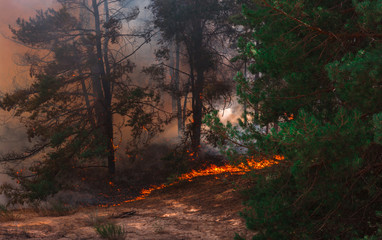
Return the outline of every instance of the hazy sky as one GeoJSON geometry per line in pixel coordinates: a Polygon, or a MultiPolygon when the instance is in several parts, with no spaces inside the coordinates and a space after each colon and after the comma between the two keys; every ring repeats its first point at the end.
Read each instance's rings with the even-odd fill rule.
{"type": "Polygon", "coordinates": [[[45,9],[49,7],[53,6],[54,0],[0,0],[0,70],[0,91],[4,93],[4,90],[9,89],[12,85],[12,81],[13,77],[18,76],[18,81],[22,81],[22,74],[19,73],[27,70],[24,68],[20,68],[15,65],[13,60],[17,54],[25,52],[25,49],[10,41],[3,37],[2,35],[10,36],[10,31],[8,27],[10,25],[14,25],[15,21],[19,17],[27,18],[34,15],[35,11],[39,9],[45,9]]]}
{"type": "MultiPolygon", "coordinates": [[[[18,82],[27,82],[27,74],[28,68],[18,67],[13,60],[16,55],[24,53],[27,49],[20,46],[3,37],[3,35],[10,37],[9,25],[13,25],[18,17],[27,18],[34,15],[37,10],[53,6],[54,0],[0,0],[0,93],[3,93],[12,88],[13,84],[13,78],[16,77],[18,82]]],[[[8,114],[0,111],[0,153],[6,150],[9,151],[14,151],[16,146],[23,147],[25,141],[21,141],[20,138],[24,132],[23,128],[19,128],[17,122],[13,121],[4,121],[9,118],[8,114]]],[[[10,180],[7,176],[1,173],[3,172],[2,165],[0,165],[0,183],[10,180]]],[[[0,204],[4,204],[5,200],[4,196],[0,194],[0,204]]]]}
{"type": "MultiPolygon", "coordinates": [[[[28,68],[17,66],[14,60],[19,55],[26,52],[27,49],[16,44],[5,38],[3,35],[7,36],[11,36],[8,26],[10,25],[14,25],[18,17],[27,18],[35,15],[36,10],[42,9],[46,9],[49,7],[54,7],[56,3],[56,0],[0,0],[0,92],[5,92],[13,87],[13,79],[16,78],[17,82],[23,86],[23,82],[27,81],[25,76],[28,72],[28,68]]],[[[132,5],[139,5],[142,11],[140,15],[140,19],[147,18],[148,12],[143,10],[143,6],[148,4],[148,0],[134,0],[132,5]]],[[[152,51],[149,45],[138,53],[134,58],[139,58],[139,60],[143,62],[145,57],[149,56],[148,51],[152,51]]]]}

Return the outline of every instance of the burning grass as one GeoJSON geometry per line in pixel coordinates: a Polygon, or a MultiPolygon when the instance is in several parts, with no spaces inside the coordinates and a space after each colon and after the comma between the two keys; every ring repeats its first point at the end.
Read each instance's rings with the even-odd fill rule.
{"type": "MultiPolygon", "coordinates": [[[[260,161],[254,158],[249,159],[245,162],[243,162],[237,165],[226,164],[221,166],[219,166],[212,164],[207,167],[203,169],[197,170],[192,170],[191,172],[183,174],[180,176],[173,182],[169,184],[164,184],[157,186],[152,186],[146,189],[143,189],[138,197],[128,200],[122,202],[124,203],[133,202],[138,200],[142,200],[149,196],[153,191],[165,188],[176,184],[182,181],[193,181],[193,179],[198,177],[224,174],[237,175],[243,175],[253,170],[259,170],[279,163],[277,162],[285,158],[282,156],[276,156],[271,160],[264,160],[260,161]]],[[[118,206],[123,203],[117,203],[119,204],[105,205],[100,205],[101,207],[118,206]]]]}

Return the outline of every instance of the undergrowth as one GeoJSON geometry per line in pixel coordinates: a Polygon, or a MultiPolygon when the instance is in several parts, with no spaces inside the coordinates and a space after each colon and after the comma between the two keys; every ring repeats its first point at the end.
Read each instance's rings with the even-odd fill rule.
{"type": "Polygon", "coordinates": [[[123,227],[113,223],[104,223],[106,224],[96,225],[95,228],[96,232],[103,238],[105,239],[112,240],[124,240],[126,236],[126,231],[123,227]]]}
{"type": "Polygon", "coordinates": [[[9,210],[6,206],[2,205],[0,205],[0,222],[6,222],[19,220],[20,217],[13,212],[14,211],[9,210]]]}
{"type": "Polygon", "coordinates": [[[65,216],[70,215],[76,212],[76,208],[75,210],[72,206],[62,203],[63,202],[54,202],[50,203],[46,206],[35,206],[35,211],[41,216],[49,216],[54,217],[65,216]]]}

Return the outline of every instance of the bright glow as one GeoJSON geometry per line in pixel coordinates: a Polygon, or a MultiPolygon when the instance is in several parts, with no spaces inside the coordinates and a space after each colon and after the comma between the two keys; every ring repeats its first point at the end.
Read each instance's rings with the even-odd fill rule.
{"type": "MultiPolygon", "coordinates": [[[[283,160],[285,157],[276,155],[273,160],[265,160],[259,161],[253,157],[248,159],[246,163],[241,163],[236,166],[228,164],[221,166],[217,166],[212,164],[208,167],[204,169],[198,170],[193,170],[189,173],[183,174],[174,182],[167,185],[163,184],[159,186],[151,186],[150,188],[141,190],[140,196],[133,199],[124,201],[124,203],[133,202],[138,200],[142,200],[149,196],[153,191],[165,188],[173,185],[185,180],[191,182],[194,178],[204,176],[208,176],[222,174],[239,175],[243,175],[248,172],[257,169],[257,170],[265,168],[273,165],[278,163],[278,161],[283,160]]],[[[120,202],[119,204],[107,205],[99,205],[102,207],[118,206],[122,204],[120,202]]]]}

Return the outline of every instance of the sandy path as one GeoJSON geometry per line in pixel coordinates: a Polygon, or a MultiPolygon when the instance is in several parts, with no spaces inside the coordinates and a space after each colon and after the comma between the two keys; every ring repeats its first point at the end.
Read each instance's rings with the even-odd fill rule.
{"type": "Polygon", "coordinates": [[[245,230],[245,226],[238,213],[242,208],[240,196],[233,188],[231,182],[234,177],[228,176],[229,180],[223,176],[218,177],[202,177],[190,182],[185,182],[154,192],[147,198],[143,200],[127,203],[117,207],[101,208],[84,208],[69,216],[57,217],[39,217],[33,213],[25,213],[22,220],[0,224],[0,239],[62,239],[100,239],[94,229],[89,222],[90,216],[96,216],[108,218],[112,221],[124,227],[127,233],[126,239],[149,240],[190,240],[195,239],[218,240],[233,239],[235,231],[248,237],[252,234],[245,230]],[[135,215],[125,218],[115,218],[111,217],[127,211],[135,211],[135,215]]]}

